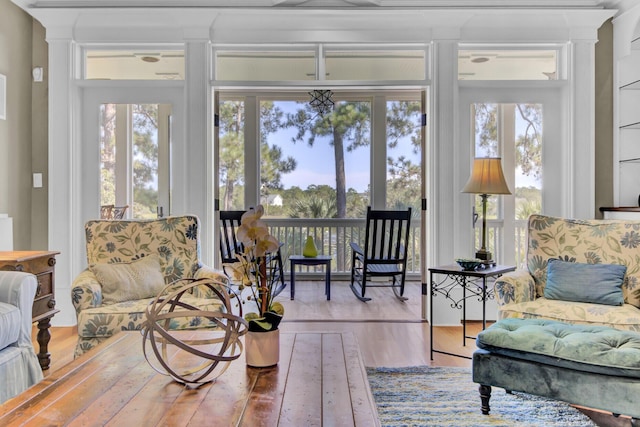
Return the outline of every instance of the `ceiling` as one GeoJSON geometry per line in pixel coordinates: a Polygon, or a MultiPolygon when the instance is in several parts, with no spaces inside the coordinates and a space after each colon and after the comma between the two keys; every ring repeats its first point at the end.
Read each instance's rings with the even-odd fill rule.
{"type": "Polygon", "coordinates": [[[13,2],[24,8],[74,8],[97,7],[101,8],[116,7],[128,8],[139,7],[197,7],[238,8],[255,7],[266,8],[291,7],[330,8],[342,7],[347,8],[356,8],[360,7],[373,8],[517,8],[617,8],[637,0],[489,0],[13,0],[13,2]]]}

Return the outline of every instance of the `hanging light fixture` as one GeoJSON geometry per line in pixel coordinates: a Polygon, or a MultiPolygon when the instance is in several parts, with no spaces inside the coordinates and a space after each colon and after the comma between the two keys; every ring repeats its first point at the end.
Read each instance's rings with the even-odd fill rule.
{"type": "Polygon", "coordinates": [[[333,92],[330,90],[316,90],[309,92],[311,99],[309,103],[312,108],[317,111],[318,115],[323,116],[332,110],[334,106],[334,101],[332,100],[333,92]]]}

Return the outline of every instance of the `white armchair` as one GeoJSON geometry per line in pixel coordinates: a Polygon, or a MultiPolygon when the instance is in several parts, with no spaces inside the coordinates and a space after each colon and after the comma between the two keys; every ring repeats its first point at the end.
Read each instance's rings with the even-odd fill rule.
{"type": "Polygon", "coordinates": [[[4,379],[0,383],[0,403],[15,396],[43,379],[43,375],[31,340],[32,324],[32,308],[37,286],[37,281],[35,276],[29,273],[8,271],[0,271],[0,378],[4,379]]]}

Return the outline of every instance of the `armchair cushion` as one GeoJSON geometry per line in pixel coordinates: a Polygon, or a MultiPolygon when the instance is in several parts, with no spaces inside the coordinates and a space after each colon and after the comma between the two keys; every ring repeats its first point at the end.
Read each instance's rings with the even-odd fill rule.
{"type": "Polygon", "coordinates": [[[158,256],[154,254],[140,258],[130,263],[94,264],[89,267],[96,277],[102,288],[103,303],[107,304],[153,297],[159,294],[164,287],[164,278],[162,275],[158,256]]]}
{"type": "Polygon", "coordinates": [[[497,279],[494,286],[495,292],[495,297],[498,303],[502,305],[532,301],[536,299],[535,283],[533,278],[527,270],[518,270],[503,275],[497,279]]]}
{"type": "Polygon", "coordinates": [[[499,319],[512,318],[540,318],[586,325],[603,325],[619,329],[640,331],[640,310],[629,304],[617,306],[569,301],[555,300],[540,297],[535,300],[504,305],[500,307],[498,315],[499,319]]]}
{"type": "Polygon", "coordinates": [[[545,298],[550,299],[621,306],[624,302],[621,286],[626,272],[626,266],[610,264],[589,264],[573,262],[567,262],[556,259],[549,259],[547,270],[547,282],[544,292],[545,298]]]}
{"type": "Polygon", "coordinates": [[[19,338],[21,323],[21,313],[18,307],[4,302],[0,302],[0,349],[3,349],[9,345],[15,343],[19,338]]]}
{"type": "Polygon", "coordinates": [[[0,404],[42,380],[43,376],[39,362],[32,344],[32,309],[37,288],[37,279],[33,274],[14,271],[0,271],[0,318],[0,333],[2,344],[0,348],[0,393],[0,404]]]}

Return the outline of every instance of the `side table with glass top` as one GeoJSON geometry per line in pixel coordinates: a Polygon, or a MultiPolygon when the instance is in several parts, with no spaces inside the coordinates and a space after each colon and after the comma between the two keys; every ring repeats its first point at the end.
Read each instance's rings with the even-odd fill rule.
{"type": "Polygon", "coordinates": [[[462,310],[463,346],[466,346],[466,339],[475,339],[475,336],[468,336],[466,330],[466,301],[470,298],[476,298],[482,303],[482,329],[486,329],[486,300],[494,298],[493,289],[487,289],[488,279],[500,277],[504,273],[513,271],[517,268],[513,266],[496,265],[486,268],[479,268],[475,270],[463,270],[457,263],[428,269],[430,273],[430,285],[431,289],[430,308],[430,357],[433,361],[433,353],[438,353],[471,359],[470,357],[434,349],[433,342],[433,325],[434,319],[433,308],[434,298],[442,296],[451,303],[451,308],[462,310]],[[458,297],[457,290],[462,289],[462,296],[458,297]],[[436,281],[434,276],[442,276],[441,280],[436,281]]]}

